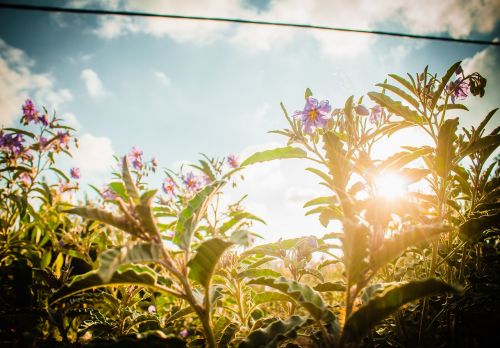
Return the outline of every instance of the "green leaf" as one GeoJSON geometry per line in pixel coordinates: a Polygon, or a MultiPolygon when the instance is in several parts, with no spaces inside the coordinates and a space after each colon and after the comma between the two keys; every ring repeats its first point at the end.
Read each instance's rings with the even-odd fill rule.
{"type": "Polygon", "coordinates": [[[327,311],[326,306],[320,294],[307,285],[288,279],[284,277],[274,278],[261,277],[261,278],[254,279],[248,282],[248,284],[263,285],[276,289],[289,296],[306,309],[316,320],[320,320],[324,316],[326,311],[327,311]]]}
{"type": "Polygon", "coordinates": [[[307,154],[304,150],[288,146],[288,147],[277,148],[260,152],[255,153],[246,159],[242,162],[241,167],[250,165],[261,162],[265,162],[279,159],[298,158],[306,158],[307,154]]]}
{"type": "Polygon", "coordinates": [[[435,168],[438,175],[444,178],[447,177],[455,158],[455,148],[454,143],[457,138],[456,133],[459,121],[458,122],[458,118],[446,120],[440,128],[438,135],[438,141],[436,149],[436,157],[435,168]]]}
{"type": "Polygon", "coordinates": [[[93,220],[97,220],[105,223],[115,227],[136,236],[137,232],[135,226],[124,217],[120,216],[116,216],[111,213],[101,209],[95,208],[78,207],[63,211],[70,214],[75,214],[88,219],[93,220]]]}
{"type": "Polygon", "coordinates": [[[108,184],[109,189],[125,201],[127,202],[129,198],[129,197],[125,188],[124,184],[121,182],[112,182],[108,184]]]}
{"type": "Polygon", "coordinates": [[[337,292],[342,292],[346,290],[346,286],[344,283],[340,282],[324,282],[326,283],[321,283],[316,285],[313,289],[319,292],[332,292],[330,291],[337,292]]]}
{"type": "Polygon", "coordinates": [[[187,205],[179,214],[178,220],[176,224],[173,242],[182,249],[185,250],[189,249],[193,233],[197,223],[203,216],[205,214],[208,202],[212,196],[220,187],[223,183],[219,181],[216,181],[207,186],[196,194],[187,204],[187,205]]]}
{"type": "Polygon", "coordinates": [[[139,265],[124,265],[119,267],[108,282],[104,282],[97,272],[99,271],[93,271],[73,277],[71,281],[68,285],[65,285],[54,294],[50,300],[51,303],[54,303],[70,296],[89,290],[103,287],[121,285],[132,285],[150,287],[160,291],[165,291],[165,287],[159,283],[156,272],[147,266],[139,265]]]}
{"type": "Polygon", "coordinates": [[[498,109],[499,108],[495,108],[486,115],[486,116],[475,131],[475,135],[480,136],[481,134],[481,133],[486,126],[487,124],[496,112],[498,109]]]}
{"type": "Polygon", "coordinates": [[[493,228],[500,226],[500,212],[489,215],[485,215],[478,217],[470,219],[462,224],[459,228],[459,235],[462,240],[470,241],[474,241],[478,239],[484,231],[493,228]]]}
{"type": "Polygon", "coordinates": [[[383,293],[369,301],[367,304],[361,307],[348,318],[345,324],[341,341],[341,346],[347,346],[350,344],[355,344],[361,340],[380,322],[402,306],[423,297],[435,295],[449,292],[454,293],[460,292],[458,289],[439,280],[435,279],[426,279],[388,287],[383,293]]]}
{"type": "Polygon", "coordinates": [[[266,292],[261,292],[256,294],[253,298],[253,301],[252,301],[255,306],[265,303],[281,301],[284,302],[293,302],[293,299],[289,296],[280,292],[270,291],[264,291],[266,292]]]}
{"type": "Polygon", "coordinates": [[[35,138],[35,135],[32,133],[25,130],[14,128],[3,128],[4,131],[9,131],[17,133],[22,134],[29,137],[33,139],[35,138]]]}
{"type": "Polygon", "coordinates": [[[276,348],[280,342],[288,338],[292,338],[296,336],[296,331],[307,322],[307,318],[299,316],[292,316],[286,320],[277,320],[268,325],[267,327],[258,329],[253,331],[239,344],[238,348],[276,348]]]}
{"type": "Polygon", "coordinates": [[[67,182],[70,182],[70,180],[67,175],[57,168],[53,167],[50,167],[49,169],[55,172],[59,177],[63,179],[67,182]]]}
{"type": "Polygon", "coordinates": [[[157,226],[157,223],[153,214],[152,207],[151,209],[152,202],[157,191],[158,190],[150,190],[143,193],[139,200],[139,204],[135,205],[135,210],[141,222],[143,227],[151,237],[151,238],[157,242],[161,241],[160,233],[157,226]]]}
{"type": "Polygon", "coordinates": [[[306,170],[310,172],[315,174],[324,180],[329,186],[333,186],[333,181],[331,177],[327,174],[315,168],[306,168],[306,170]]]}
{"type": "Polygon", "coordinates": [[[452,65],[448,70],[444,76],[442,77],[441,82],[439,86],[434,93],[429,109],[432,111],[436,105],[442,93],[450,79],[455,73],[460,65],[462,63],[459,61],[452,65]]]}
{"type": "Polygon", "coordinates": [[[124,156],[122,162],[122,178],[125,185],[125,187],[129,197],[131,197],[136,203],[139,199],[139,193],[131,174],[129,169],[129,165],[128,161],[127,156],[124,156]]]}
{"type": "Polygon", "coordinates": [[[109,282],[118,267],[124,264],[158,262],[163,256],[164,251],[162,244],[143,243],[145,244],[136,244],[129,248],[125,247],[116,247],[105,251],[99,255],[99,266],[98,273],[104,282],[109,282]]]}
{"type": "Polygon", "coordinates": [[[417,226],[408,231],[405,231],[400,234],[394,236],[390,239],[384,240],[382,246],[371,254],[371,261],[370,265],[373,270],[376,270],[384,266],[389,262],[401,255],[407,248],[426,242],[444,232],[448,232],[450,228],[440,225],[429,225],[427,226],[417,226]]]}
{"type": "Polygon", "coordinates": [[[495,149],[500,145],[500,134],[496,134],[494,135],[490,135],[482,137],[474,141],[467,146],[464,150],[460,152],[460,157],[462,158],[471,154],[479,152],[487,148],[491,147],[495,149]]]}
{"type": "Polygon", "coordinates": [[[210,285],[211,279],[218,261],[227,248],[234,244],[217,238],[215,238],[204,242],[197,248],[195,256],[188,262],[189,272],[189,277],[202,285],[207,289],[210,285]]]}
{"type": "Polygon", "coordinates": [[[396,153],[385,160],[380,164],[380,168],[385,171],[397,171],[401,168],[417,159],[429,154],[433,152],[432,148],[428,146],[422,146],[424,147],[417,148],[410,151],[404,151],[396,153]]]}
{"type": "Polygon", "coordinates": [[[441,112],[446,109],[447,111],[450,110],[462,110],[469,111],[467,107],[465,105],[461,104],[441,104],[443,105],[438,105],[437,109],[440,113],[441,112]]]}
{"type": "Polygon", "coordinates": [[[411,83],[402,77],[398,76],[400,75],[392,74],[387,75],[392,78],[398,82],[402,85],[407,89],[413,93],[415,92],[415,90],[411,83]]]}
{"type": "Polygon", "coordinates": [[[382,83],[375,85],[384,88],[394,93],[400,97],[405,100],[410,104],[416,109],[418,109],[419,105],[418,101],[408,94],[402,90],[397,87],[394,86],[386,83],[382,83]]]}
{"type": "Polygon", "coordinates": [[[395,101],[389,97],[381,93],[375,92],[369,92],[368,95],[373,101],[384,107],[389,111],[405,119],[405,120],[415,124],[422,125],[423,123],[423,118],[415,111],[410,109],[406,106],[402,105],[402,103],[398,101],[395,101]]]}
{"type": "Polygon", "coordinates": [[[186,316],[194,312],[194,310],[191,306],[180,309],[171,315],[166,319],[165,324],[171,323],[172,322],[176,320],[186,316]]]}
{"type": "Polygon", "coordinates": [[[230,323],[230,324],[226,326],[222,333],[219,341],[218,342],[218,347],[222,348],[229,347],[229,344],[240,327],[240,325],[235,323],[230,323]]]}
{"type": "Polygon", "coordinates": [[[270,277],[280,277],[281,273],[271,269],[259,268],[250,268],[238,273],[236,277],[240,279],[247,278],[270,277]]]}
{"type": "Polygon", "coordinates": [[[303,208],[306,208],[311,206],[318,205],[329,204],[337,202],[337,198],[334,196],[328,196],[326,197],[320,197],[312,199],[307,202],[303,205],[303,208]]]}

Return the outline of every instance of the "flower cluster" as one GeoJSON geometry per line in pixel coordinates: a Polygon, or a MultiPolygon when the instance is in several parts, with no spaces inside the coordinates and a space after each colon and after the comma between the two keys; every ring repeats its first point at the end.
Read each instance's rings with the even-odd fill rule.
{"type": "Polygon", "coordinates": [[[40,123],[44,126],[48,126],[49,125],[48,116],[45,112],[43,115],[38,111],[36,109],[32,101],[33,100],[27,99],[23,105],[22,106],[23,115],[21,119],[21,122],[25,125],[32,123],[36,124],[40,123]]]}
{"type": "Polygon", "coordinates": [[[128,157],[134,169],[138,170],[142,169],[144,165],[142,159],[143,151],[134,147],[133,146],[128,156],[128,157]]]}

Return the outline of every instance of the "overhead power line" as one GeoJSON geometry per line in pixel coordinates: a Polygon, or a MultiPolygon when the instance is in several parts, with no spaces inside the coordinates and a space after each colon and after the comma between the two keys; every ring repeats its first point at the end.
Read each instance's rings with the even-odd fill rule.
{"type": "Polygon", "coordinates": [[[500,41],[495,41],[442,37],[394,32],[375,30],[366,30],[349,28],[325,26],[294,23],[265,21],[218,17],[190,16],[144,12],[130,11],[75,8],[52,6],[47,6],[20,4],[0,3],[0,8],[29,11],[57,12],[64,13],[106,15],[136,17],[162,18],[188,20],[223,22],[243,24],[274,26],[322,30],[364,34],[378,35],[416,39],[430,40],[482,45],[500,46],[500,41]]]}

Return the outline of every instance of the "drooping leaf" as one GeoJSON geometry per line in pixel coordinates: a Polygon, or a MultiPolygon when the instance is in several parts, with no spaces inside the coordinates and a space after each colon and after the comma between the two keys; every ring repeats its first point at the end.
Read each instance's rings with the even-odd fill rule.
{"type": "Polygon", "coordinates": [[[221,336],[218,342],[218,347],[222,348],[225,347],[229,347],[230,342],[231,342],[239,328],[239,324],[235,323],[230,323],[230,324],[226,326],[224,330],[222,331],[221,336]]]}
{"type": "Polygon", "coordinates": [[[303,208],[305,208],[316,205],[329,204],[337,202],[337,200],[335,196],[327,196],[325,197],[318,197],[310,200],[303,205],[303,208]]]}
{"type": "Polygon", "coordinates": [[[220,258],[227,248],[234,244],[217,238],[215,238],[204,242],[197,248],[195,256],[188,262],[189,272],[189,277],[207,288],[209,287],[215,268],[220,258]]]}
{"type": "Polygon", "coordinates": [[[278,290],[294,299],[298,303],[304,307],[316,320],[320,320],[325,314],[327,310],[326,306],[320,294],[307,285],[306,284],[302,284],[296,281],[288,279],[284,277],[274,278],[261,277],[261,278],[252,279],[248,284],[264,285],[278,290]]]}
{"type": "Polygon", "coordinates": [[[144,229],[156,242],[160,242],[161,238],[153,212],[151,207],[154,197],[158,190],[150,190],[143,193],[139,200],[139,204],[135,205],[135,210],[141,223],[144,229]]]}
{"type": "Polygon", "coordinates": [[[65,285],[54,294],[50,300],[51,304],[68,297],[84,291],[110,286],[123,285],[132,285],[149,287],[159,291],[165,291],[165,286],[158,282],[158,276],[155,271],[148,267],[143,265],[121,265],[116,271],[108,282],[104,282],[99,275],[97,270],[73,277],[70,283],[65,285]]]}
{"type": "Polygon", "coordinates": [[[376,92],[369,92],[368,95],[373,101],[380,105],[384,107],[389,111],[403,118],[407,121],[420,125],[423,124],[423,119],[418,113],[404,105],[399,101],[395,101],[386,95],[376,92]]]}
{"type": "Polygon", "coordinates": [[[500,145],[500,134],[493,134],[495,135],[490,135],[482,137],[474,141],[467,146],[464,150],[460,152],[460,157],[464,157],[491,147],[494,149],[500,145]]]}
{"type": "Polygon", "coordinates": [[[447,177],[453,163],[455,155],[455,150],[454,143],[457,137],[456,135],[456,131],[459,123],[458,118],[446,120],[440,128],[438,135],[438,143],[436,149],[436,161],[435,168],[438,175],[444,178],[447,177]]]}
{"type": "Polygon", "coordinates": [[[238,348],[276,348],[280,342],[288,338],[292,338],[296,337],[296,331],[307,322],[307,318],[299,316],[292,316],[286,320],[277,320],[268,325],[267,327],[258,329],[253,331],[239,344],[238,348]]]}
{"type": "Polygon", "coordinates": [[[188,306],[177,311],[171,315],[166,319],[165,324],[171,323],[172,322],[176,320],[186,316],[194,312],[194,309],[190,306],[188,306]]]}
{"type": "Polygon", "coordinates": [[[98,273],[104,282],[109,282],[118,267],[124,264],[143,263],[149,263],[159,261],[163,256],[163,247],[161,244],[146,243],[142,244],[137,244],[130,247],[122,246],[124,247],[116,247],[105,251],[99,255],[99,266],[98,273]]]}
{"type": "Polygon", "coordinates": [[[307,157],[307,153],[301,149],[288,146],[288,147],[277,148],[260,152],[255,153],[246,159],[241,163],[241,167],[251,165],[257,163],[270,161],[280,159],[299,158],[303,158],[307,157]]]}
{"type": "Polygon", "coordinates": [[[437,110],[440,112],[444,110],[462,110],[469,111],[467,107],[465,105],[456,103],[457,104],[446,104],[438,105],[437,110]]]}
{"type": "Polygon", "coordinates": [[[361,307],[348,318],[345,324],[341,341],[345,345],[357,343],[372,329],[380,322],[402,306],[408,303],[423,297],[446,293],[458,293],[459,289],[436,279],[426,279],[388,287],[383,293],[375,297],[365,305],[361,307]]]}
{"type": "Polygon", "coordinates": [[[191,239],[198,220],[204,215],[209,201],[212,196],[223,183],[223,182],[216,181],[207,186],[196,194],[187,204],[187,205],[180,213],[176,224],[173,242],[178,245],[181,249],[186,250],[190,247],[191,239]]]}

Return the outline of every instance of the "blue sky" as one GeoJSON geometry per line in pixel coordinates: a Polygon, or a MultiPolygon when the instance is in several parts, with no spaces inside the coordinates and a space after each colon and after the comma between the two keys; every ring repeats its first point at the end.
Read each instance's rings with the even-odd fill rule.
{"type": "MultiPolygon", "coordinates": [[[[172,168],[184,161],[196,161],[202,152],[210,156],[224,156],[233,152],[243,157],[255,150],[281,145],[283,140],[266,132],[287,126],[278,105],[282,100],[291,112],[302,108],[304,88],[310,87],[316,95],[329,99],[334,106],[341,106],[350,94],[359,96],[369,91],[389,73],[418,72],[427,64],[432,71],[442,74],[454,61],[465,60],[466,72],[479,71],[489,80],[484,100],[470,102],[473,111],[464,117],[465,124],[479,122],[486,111],[498,106],[500,98],[499,48],[471,45],[305,30],[172,20],[152,20],[14,11],[1,9],[0,17],[0,124],[11,125],[19,115],[20,105],[27,96],[50,109],[54,108],[78,128],[82,147],[70,164],[82,167],[83,182],[101,185],[108,179],[113,154],[125,154],[133,145],[143,149],[146,157],[157,156],[162,166],[172,168]]],[[[230,1],[214,0],[192,1],[83,1],[17,1],[21,3],[41,3],[79,7],[119,9],[187,15],[233,17],[318,24],[492,40],[500,37],[499,1],[457,1],[453,0],[408,2],[391,0],[369,1],[230,1]]],[[[268,226],[259,229],[268,238],[325,232],[313,217],[303,218],[302,204],[317,193],[316,179],[302,172],[300,164],[293,162],[273,163],[251,169],[237,192],[228,193],[232,197],[248,193],[247,206],[268,220],[268,226]]],[[[500,124],[498,116],[491,124],[500,124]]]]}

